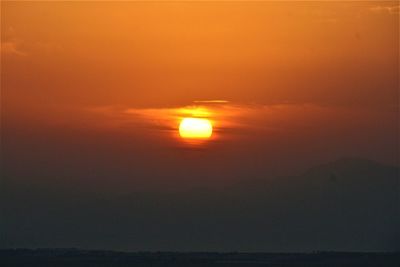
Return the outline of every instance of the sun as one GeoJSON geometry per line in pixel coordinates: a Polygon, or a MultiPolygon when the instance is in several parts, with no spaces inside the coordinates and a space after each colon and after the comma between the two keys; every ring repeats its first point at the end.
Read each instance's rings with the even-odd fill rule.
{"type": "Polygon", "coordinates": [[[211,137],[213,129],[212,124],[209,119],[201,118],[183,118],[179,126],[179,133],[182,138],[189,139],[207,139],[211,137]]]}

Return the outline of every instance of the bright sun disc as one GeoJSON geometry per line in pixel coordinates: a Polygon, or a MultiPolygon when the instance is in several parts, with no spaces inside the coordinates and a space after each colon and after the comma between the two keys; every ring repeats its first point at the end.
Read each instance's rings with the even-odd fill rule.
{"type": "Polygon", "coordinates": [[[211,137],[212,133],[212,126],[211,122],[207,119],[201,118],[184,118],[181,122],[179,126],[179,133],[182,138],[201,139],[206,139],[211,137]]]}

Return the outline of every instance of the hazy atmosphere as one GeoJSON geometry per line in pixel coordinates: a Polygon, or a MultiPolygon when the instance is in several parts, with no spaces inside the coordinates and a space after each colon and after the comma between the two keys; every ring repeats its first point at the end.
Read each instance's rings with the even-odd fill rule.
{"type": "Polygon", "coordinates": [[[305,252],[319,250],[358,251],[395,251],[400,249],[399,116],[399,3],[395,1],[155,1],[110,2],[85,1],[45,2],[1,1],[1,188],[0,248],[68,247],[136,251],[268,251],[305,252]]]}

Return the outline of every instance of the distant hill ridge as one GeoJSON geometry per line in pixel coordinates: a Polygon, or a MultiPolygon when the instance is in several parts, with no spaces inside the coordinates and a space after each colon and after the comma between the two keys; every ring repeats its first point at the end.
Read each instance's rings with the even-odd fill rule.
{"type": "Polygon", "coordinates": [[[332,171],[338,171],[342,172],[351,171],[358,171],[360,172],[378,170],[386,170],[399,171],[400,167],[398,166],[380,163],[372,160],[360,158],[352,158],[342,158],[323,164],[315,166],[310,168],[304,173],[305,175],[310,174],[327,172],[332,171]]]}
{"type": "Polygon", "coordinates": [[[61,246],[72,247],[83,243],[87,247],[133,250],[155,249],[159,250],[224,251],[361,251],[400,251],[400,207],[399,168],[378,163],[368,160],[346,158],[312,168],[299,176],[278,177],[274,179],[253,179],[253,177],[237,185],[215,190],[197,190],[182,192],[133,192],[121,195],[106,195],[76,194],[71,197],[70,192],[14,192],[8,192],[3,197],[8,204],[3,208],[3,213],[7,220],[1,223],[6,235],[0,241],[0,247],[37,247],[46,244],[57,247],[61,246]],[[63,232],[63,239],[54,240],[54,236],[63,232]]]}

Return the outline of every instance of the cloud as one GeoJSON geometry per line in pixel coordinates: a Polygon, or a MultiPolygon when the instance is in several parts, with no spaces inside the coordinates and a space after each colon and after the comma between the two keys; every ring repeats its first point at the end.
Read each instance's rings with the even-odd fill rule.
{"type": "Polygon", "coordinates": [[[2,38],[0,50],[2,55],[3,54],[7,54],[21,56],[27,56],[27,52],[22,50],[20,47],[23,42],[17,35],[16,32],[15,28],[11,26],[8,27],[8,28],[4,30],[4,38],[2,38]]]}
{"type": "Polygon", "coordinates": [[[381,13],[386,12],[390,14],[400,14],[400,5],[396,6],[375,6],[370,8],[371,11],[377,13],[381,13]]]}
{"type": "Polygon", "coordinates": [[[197,103],[214,104],[212,103],[220,104],[227,103],[230,101],[224,100],[197,100],[192,102],[197,103]]]}
{"type": "Polygon", "coordinates": [[[248,134],[253,135],[257,133],[263,134],[267,133],[272,134],[281,133],[289,128],[304,129],[304,119],[293,121],[291,118],[300,116],[309,120],[320,121],[322,114],[328,116],[334,116],[330,113],[337,111],[324,107],[317,106],[309,104],[302,105],[284,104],[266,105],[248,104],[239,104],[221,100],[215,101],[205,101],[193,101],[190,105],[168,108],[148,108],[110,107],[101,107],[89,109],[91,111],[102,115],[104,119],[100,119],[103,125],[114,128],[125,129],[133,126],[136,132],[138,128],[144,129],[157,130],[153,133],[164,135],[165,131],[174,132],[182,119],[188,117],[193,117],[206,118],[212,121],[215,132],[232,137],[238,134],[248,134]]]}
{"type": "Polygon", "coordinates": [[[27,56],[27,53],[23,51],[18,48],[18,45],[16,41],[6,41],[1,43],[1,53],[8,54],[10,54],[20,56],[27,56]]]}

